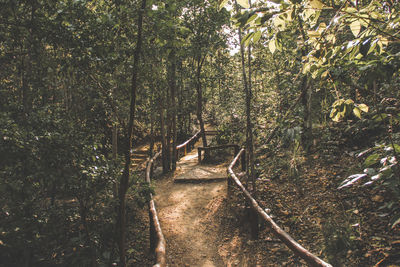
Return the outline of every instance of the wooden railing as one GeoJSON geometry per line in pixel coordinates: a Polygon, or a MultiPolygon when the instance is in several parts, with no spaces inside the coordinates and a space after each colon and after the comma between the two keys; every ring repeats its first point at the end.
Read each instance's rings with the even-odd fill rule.
{"type": "MultiPolygon", "coordinates": [[[[221,149],[232,148],[234,148],[234,156],[237,155],[240,149],[239,145],[233,144],[229,144],[225,145],[214,146],[202,147],[198,147],[198,162],[200,163],[202,159],[201,152],[205,150],[205,154],[209,151],[221,149]]],[[[242,157],[242,169],[245,170],[245,157],[242,157]]]]}
{"type": "MultiPolygon", "coordinates": [[[[152,267],[166,267],[166,243],[161,227],[158,217],[153,196],[150,192],[149,210],[150,230],[150,248],[155,254],[156,262],[152,267]]],[[[183,150],[185,155],[194,148],[194,144],[196,143],[200,136],[200,131],[198,131],[189,139],[176,147],[177,160],[179,155],[179,151],[183,150]]],[[[153,157],[148,160],[146,170],[146,182],[150,185],[151,183],[153,164],[156,159],[161,155],[161,151],[159,151],[153,157]]]]}
{"type": "MultiPolygon", "coordinates": [[[[228,168],[228,195],[230,191],[232,186],[232,182],[240,189],[249,203],[253,212],[258,216],[264,220],[274,234],[290,249],[297,255],[303,259],[311,266],[321,266],[326,267],[331,266],[330,264],[325,262],[307,250],[298,243],[288,234],[274,222],[270,216],[263,210],[255,199],[251,195],[242,184],[233,170],[233,168],[240,157],[243,157],[243,152],[244,154],[246,149],[242,148],[231,163],[228,168]]],[[[257,220],[255,220],[258,224],[257,220]]]]}
{"type": "Polygon", "coordinates": [[[183,143],[177,146],[176,147],[176,159],[178,160],[180,155],[179,153],[183,151],[183,156],[184,156],[193,149],[195,144],[200,137],[200,135],[201,131],[199,130],[189,139],[187,140],[183,143]]]}
{"type": "MultiPolygon", "coordinates": [[[[155,253],[156,263],[152,267],[166,267],[166,244],[161,228],[152,194],[150,193],[149,209],[150,229],[150,249],[155,253]]],[[[153,158],[149,159],[147,163],[146,174],[146,181],[149,185],[151,182],[151,177],[153,165],[154,161],[160,156],[161,152],[157,152],[153,158]]]]}

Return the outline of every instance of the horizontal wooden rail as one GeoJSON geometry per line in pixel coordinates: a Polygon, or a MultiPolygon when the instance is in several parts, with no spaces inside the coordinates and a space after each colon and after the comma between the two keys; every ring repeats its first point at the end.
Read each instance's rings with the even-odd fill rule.
{"type": "Polygon", "coordinates": [[[183,155],[185,155],[194,148],[194,144],[196,143],[200,136],[201,131],[199,130],[190,138],[183,143],[177,146],[176,147],[176,158],[178,161],[179,157],[179,153],[182,149],[183,151],[183,155]]]}
{"type": "Polygon", "coordinates": [[[217,135],[218,133],[218,131],[216,130],[207,130],[205,131],[206,135],[217,135]]]}
{"type": "Polygon", "coordinates": [[[177,146],[176,149],[179,149],[185,146],[198,137],[201,131],[200,130],[194,134],[191,138],[187,140],[183,143],[177,146]]]}
{"type": "MultiPolygon", "coordinates": [[[[152,194],[150,193],[149,209],[150,227],[150,246],[151,250],[155,252],[156,259],[156,263],[152,267],[166,267],[166,243],[162,231],[158,217],[155,205],[152,194]]],[[[160,156],[161,152],[157,152],[153,158],[149,159],[147,163],[146,174],[146,181],[149,185],[151,182],[151,176],[153,164],[156,159],[160,156]]]]}
{"type": "Polygon", "coordinates": [[[298,243],[288,234],[274,222],[270,216],[260,207],[258,203],[251,195],[242,184],[234,172],[233,168],[238,160],[246,149],[242,148],[231,163],[228,168],[228,185],[229,187],[231,178],[235,184],[240,188],[244,195],[246,199],[250,204],[251,208],[265,221],[270,228],[273,233],[290,249],[297,255],[303,259],[311,266],[316,266],[331,267],[331,265],[325,262],[307,250],[298,243]]]}
{"type": "MultiPolygon", "coordinates": [[[[152,267],[166,267],[166,243],[161,227],[158,217],[153,196],[150,192],[149,210],[150,228],[150,249],[155,252],[156,262],[152,267]]],[[[176,147],[177,156],[180,149],[184,148],[185,153],[191,148],[198,139],[200,135],[200,131],[198,131],[189,139],[176,147]],[[187,149],[187,145],[189,148],[187,149]]],[[[151,183],[151,179],[153,164],[156,159],[161,155],[161,151],[159,151],[151,158],[147,161],[146,174],[146,181],[149,185],[151,183]]]]}
{"type": "MultiPolygon", "coordinates": [[[[234,156],[238,154],[240,148],[239,145],[233,144],[229,144],[225,145],[214,146],[202,147],[198,147],[198,161],[200,164],[201,160],[201,152],[204,151],[208,151],[222,149],[230,148],[234,148],[234,156]]],[[[244,171],[245,165],[245,157],[242,157],[242,168],[244,171]]]]}

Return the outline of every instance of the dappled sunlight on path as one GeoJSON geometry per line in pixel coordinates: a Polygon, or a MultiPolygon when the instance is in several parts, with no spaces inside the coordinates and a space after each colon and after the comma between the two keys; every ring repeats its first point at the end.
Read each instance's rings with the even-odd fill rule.
{"type": "Polygon", "coordinates": [[[192,266],[211,267],[224,266],[224,262],[218,252],[219,248],[218,235],[214,233],[216,230],[214,223],[214,214],[226,197],[226,165],[219,166],[198,164],[197,159],[197,148],[192,151],[178,162],[176,171],[173,176],[157,182],[155,199],[162,227],[167,242],[167,248],[168,266],[192,266]],[[175,183],[180,179],[189,182],[194,180],[201,183],[175,183]],[[208,182],[213,178],[214,182],[208,182]]]}

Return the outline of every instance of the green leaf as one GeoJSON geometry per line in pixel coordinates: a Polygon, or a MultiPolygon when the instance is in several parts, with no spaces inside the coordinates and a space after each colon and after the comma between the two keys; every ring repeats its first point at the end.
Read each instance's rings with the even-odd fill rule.
{"type": "Polygon", "coordinates": [[[344,8],[344,11],[347,13],[356,13],[357,11],[357,9],[352,7],[346,7],[348,8],[344,8]]]}
{"type": "Polygon", "coordinates": [[[257,43],[258,42],[260,38],[262,33],[260,32],[262,31],[258,31],[254,34],[253,39],[253,43],[257,43]]]}
{"type": "Polygon", "coordinates": [[[361,111],[366,112],[370,111],[369,110],[369,107],[365,104],[360,104],[357,106],[361,111]]]}
{"type": "Polygon", "coordinates": [[[323,3],[317,0],[311,0],[310,3],[311,7],[315,9],[322,9],[324,5],[323,3]]]}
{"type": "Polygon", "coordinates": [[[359,34],[361,29],[361,24],[359,20],[356,20],[354,21],[350,24],[350,28],[352,32],[355,37],[358,37],[359,34]]]}
{"type": "Polygon", "coordinates": [[[276,16],[273,20],[274,26],[280,30],[284,30],[286,25],[285,21],[279,16],[276,16]]]}
{"type": "Polygon", "coordinates": [[[307,8],[309,9],[305,9],[303,13],[303,18],[305,21],[313,15],[314,15],[316,11],[313,9],[307,8]]]}
{"type": "Polygon", "coordinates": [[[219,10],[220,10],[225,7],[228,2],[228,0],[221,0],[223,1],[219,1],[219,10]]]}
{"type": "Polygon", "coordinates": [[[400,145],[396,144],[394,144],[394,148],[396,152],[396,153],[400,153],[400,145]]]}
{"type": "Polygon", "coordinates": [[[367,53],[367,55],[374,51],[376,47],[378,40],[377,38],[376,40],[375,40],[372,42],[370,47],[367,53]]]}
{"type": "Polygon", "coordinates": [[[250,43],[254,35],[254,32],[252,32],[249,36],[247,40],[246,40],[244,44],[246,47],[249,46],[250,43]]]}
{"type": "Polygon", "coordinates": [[[339,99],[335,101],[332,105],[332,107],[340,106],[346,101],[343,99],[339,99]]]}
{"type": "Polygon", "coordinates": [[[237,0],[237,3],[243,7],[244,8],[250,8],[250,6],[248,2],[248,0],[237,0]]]}
{"type": "Polygon", "coordinates": [[[251,39],[254,34],[254,32],[251,32],[249,33],[242,39],[241,44],[245,46],[248,46],[251,39]]]}
{"type": "Polygon", "coordinates": [[[311,38],[316,38],[320,37],[320,33],[316,31],[309,30],[307,33],[310,39],[311,38]]]}
{"type": "Polygon", "coordinates": [[[372,119],[376,121],[377,122],[383,121],[383,120],[387,118],[388,115],[384,113],[382,113],[374,115],[372,119]]]}
{"type": "Polygon", "coordinates": [[[330,118],[333,118],[335,115],[336,117],[337,109],[333,108],[330,113],[330,118]]]}
{"type": "Polygon", "coordinates": [[[360,119],[361,119],[361,110],[357,107],[356,106],[353,110],[354,115],[360,119]]]}
{"type": "Polygon", "coordinates": [[[246,22],[246,24],[249,24],[258,18],[258,15],[256,14],[254,14],[248,18],[246,22]]]}
{"type": "Polygon", "coordinates": [[[269,50],[270,50],[273,55],[276,50],[276,45],[275,41],[277,40],[273,39],[271,41],[270,39],[269,46],[269,50]]]}
{"type": "Polygon", "coordinates": [[[332,118],[332,121],[337,122],[339,122],[341,116],[340,113],[336,113],[336,116],[332,118]]]}
{"type": "Polygon", "coordinates": [[[364,162],[364,166],[367,167],[371,166],[379,162],[380,155],[378,154],[373,154],[369,156],[368,156],[366,160],[364,162]]]}

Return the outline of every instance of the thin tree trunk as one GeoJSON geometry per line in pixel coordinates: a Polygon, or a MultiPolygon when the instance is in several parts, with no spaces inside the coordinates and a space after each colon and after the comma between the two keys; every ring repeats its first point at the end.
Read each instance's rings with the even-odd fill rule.
{"type": "Polygon", "coordinates": [[[163,173],[167,173],[168,171],[167,157],[168,151],[166,148],[167,147],[166,142],[165,128],[164,111],[163,106],[161,103],[161,99],[160,102],[160,109],[159,113],[160,117],[160,133],[161,137],[162,153],[162,161],[163,173]]]}
{"type": "MultiPolygon", "coordinates": [[[[255,175],[254,162],[254,153],[253,134],[253,130],[251,116],[252,89],[252,85],[251,81],[252,77],[251,60],[251,45],[249,45],[248,50],[248,70],[249,78],[248,87],[246,91],[246,122],[247,134],[246,138],[248,150],[248,172],[249,178],[252,182],[252,187],[253,195],[257,194],[256,193],[255,175]]],[[[249,0],[250,5],[251,7],[251,4],[249,0]]]]}
{"type": "Polygon", "coordinates": [[[118,145],[118,131],[116,122],[113,123],[112,134],[112,159],[115,160],[117,159],[118,145]]]}
{"type": "MultiPolygon", "coordinates": [[[[114,122],[112,132],[112,158],[115,162],[116,161],[118,152],[118,131],[116,122],[114,122]]],[[[114,197],[117,197],[118,193],[118,189],[116,181],[113,185],[113,193],[114,197]]],[[[117,120],[116,118],[115,120],[117,120]]]]}
{"type": "MultiPolygon", "coordinates": [[[[154,133],[154,127],[155,113],[152,107],[150,117],[150,141],[148,154],[150,159],[153,157],[154,146],[155,142],[154,133]]],[[[153,171],[154,169],[152,164],[150,172],[151,177],[153,177],[153,171]]],[[[152,100],[151,104],[153,105],[154,97],[154,91],[152,94],[151,100],[152,100]]]]}
{"type": "Polygon", "coordinates": [[[130,173],[131,154],[133,134],[133,128],[135,115],[137,83],[138,77],[138,67],[140,59],[142,40],[142,36],[143,14],[146,7],[146,0],[142,0],[138,16],[138,27],[137,44],[134,53],[134,59],[132,71],[131,96],[130,107],[130,114],[127,132],[126,135],[127,146],[125,150],[125,164],[122,176],[121,175],[119,190],[119,201],[117,222],[118,228],[118,242],[120,261],[120,265],[124,267],[126,266],[126,195],[128,188],[130,173]]]}
{"type": "MultiPolygon", "coordinates": [[[[252,152],[252,143],[250,131],[251,131],[250,105],[251,97],[249,93],[249,86],[247,77],[246,73],[245,60],[245,53],[244,46],[242,43],[242,32],[240,27],[238,30],[239,41],[240,45],[241,63],[242,77],[245,95],[246,95],[246,148],[248,153],[245,154],[250,154],[250,149],[252,152]]],[[[249,180],[252,180],[251,176],[252,176],[250,164],[250,155],[247,156],[246,164],[246,168],[247,174],[249,180]]],[[[235,0],[236,9],[237,13],[239,13],[239,9],[237,4],[235,0]]]]}
{"type": "Polygon", "coordinates": [[[155,141],[154,134],[154,120],[155,120],[154,116],[154,112],[155,111],[151,110],[150,119],[150,136],[149,153],[149,157],[151,158],[153,157],[154,145],[155,141]]]}
{"type": "MultiPolygon", "coordinates": [[[[199,122],[201,133],[203,147],[207,147],[207,142],[206,138],[205,129],[202,112],[203,107],[202,102],[203,100],[202,95],[202,91],[201,76],[200,78],[203,62],[204,64],[205,56],[202,59],[200,54],[197,61],[196,81],[197,101],[197,118],[199,122]]],[[[208,157],[207,156],[206,154],[204,158],[208,157]]]]}
{"type": "Polygon", "coordinates": [[[172,129],[172,111],[170,95],[168,88],[167,89],[167,113],[166,124],[167,128],[166,137],[166,152],[167,150],[166,157],[167,171],[170,171],[171,169],[171,149],[172,129]]]}
{"type": "MultiPolygon", "coordinates": [[[[254,171],[254,160],[252,132],[251,117],[251,59],[251,49],[250,45],[248,51],[249,77],[248,81],[246,76],[245,59],[245,53],[244,46],[242,43],[242,33],[239,27],[238,31],[240,46],[241,61],[242,73],[243,84],[246,98],[246,147],[247,153],[246,158],[246,169],[248,180],[252,180],[252,187],[253,195],[255,195],[256,191],[254,171]]],[[[251,234],[253,239],[257,239],[259,230],[258,225],[258,218],[257,214],[249,206],[248,211],[248,215],[250,219],[251,229],[251,234]]],[[[237,13],[239,13],[239,8],[236,0],[235,0],[235,4],[237,13]]],[[[250,7],[252,3],[249,1],[250,7]]]]}
{"type": "Polygon", "coordinates": [[[179,80],[179,91],[178,89],[179,94],[178,99],[178,111],[177,113],[179,126],[178,129],[180,130],[179,135],[182,136],[186,133],[186,125],[185,114],[187,114],[183,112],[184,108],[183,104],[184,94],[183,70],[182,61],[179,61],[179,73],[180,71],[179,80]]]}
{"type": "Polygon", "coordinates": [[[174,48],[170,51],[169,58],[169,75],[168,79],[170,90],[171,117],[172,143],[172,149],[169,150],[171,154],[171,169],[174,170],[176,169],[176,142],[177,138],[176,115],[176,80],[176,56],[174,48]]]}

